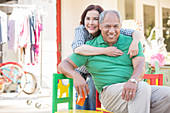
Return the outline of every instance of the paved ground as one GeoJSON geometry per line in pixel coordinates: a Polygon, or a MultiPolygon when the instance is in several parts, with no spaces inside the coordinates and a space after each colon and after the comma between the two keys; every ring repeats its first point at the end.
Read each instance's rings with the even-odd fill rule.
{"type": "MultiPolygon", "coordinates": [[[[18,99],[14,98],[10,97],[10,99],[8,95],[6,96],[7,98],[2,97],[2,95],[0,95],[0,113],[52,113],[52,97],[48,95],[48,97],[45,93],[44,95],[39,95],[38,97],[36,96],[29,97],[29,101],[30,100],[33,102],[29,105],[27,104],[28,96],[24,97],[24,96],[21,98],[16,98],[18,99]],[[40,108],[36,108],[35,105],[36,103],[40,103],[41,105],[41,107],[40,108]]],[[[68,103],[58,104],[58,109],[59,111],[63,111],[68,109],[68,103]]],[[[72,107],[75,109],[75,106],[72,107]]],[[[75,103],[72,104],[75,105],[75,103]]],[[[75,102],[75,99],[74,100],[75,102]]]]}
{"type": "Polygon", "coordinates": [[[0,105],[0,113],[51,113],[52,110],[50,109],[52,108],[51,105],[50,105],[43,103],[42,102],[42,106],[39,108],[38,109],[36,108],[34,103],[31,104],[33,105],[27,105],[26,100],[1,100],[0,105]]]}

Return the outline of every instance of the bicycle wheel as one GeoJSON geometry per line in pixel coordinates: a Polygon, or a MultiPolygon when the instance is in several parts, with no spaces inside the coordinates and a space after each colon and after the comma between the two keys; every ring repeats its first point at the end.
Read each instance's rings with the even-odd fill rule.
{"type": "Polygon", "coordinates": [[[27,94],[31,94],[35,93],[35,92],[37,88],[37,81],[35,77],[32,73],[28,72],[25,73],[26,77],[25,75],[26,79],[26,84],[23,90],[23,92],[27,94]]]}
{"type": "Polygon", "coordinates": [[[21,66],[20,66],[16,64],[6,64],[2,66],[1,65],[0,70],[1,75],[5,80],[5,85],[4,92],[8,92],[12,94],[13,92],[13,96],[17,96],[21,93],[24,88],[26,83],[25,74],[25,73],[21,66]]]}
{"type": "Polygon", "coordinates": [[[4,80],[2,76],[0,76],[0,95],[3,91],[4,93],[5,83],[4,85],[4,80]]]}

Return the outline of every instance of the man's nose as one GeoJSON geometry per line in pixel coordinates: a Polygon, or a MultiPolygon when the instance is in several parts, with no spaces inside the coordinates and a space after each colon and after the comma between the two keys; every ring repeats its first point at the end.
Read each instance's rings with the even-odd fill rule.
{"type": "Polygon", "coordinates": [[[110,33],[114,33],[115,31],[114,27],[111,27],[109,30],[110,33]]]}

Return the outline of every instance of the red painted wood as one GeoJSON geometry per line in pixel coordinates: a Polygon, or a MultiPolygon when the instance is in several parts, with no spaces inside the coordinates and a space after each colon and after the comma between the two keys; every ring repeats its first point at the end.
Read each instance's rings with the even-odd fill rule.
{"type": "Polygon", "coordinates": [[[99,100],[99,94],[97,90],[96,91],[96,108],[101,108],[101,104],[99,100]]]}
{"type": "Polygon", "coordinates": [[[56,40],[57,46],[57,68],[58,66],[58,65],[61,61],[61,0],[57,0],[57,6],[56,4],[57,7],[56,8],[57,12],[56,10],[57,14],[56,17],[57,21],[56,19],[57,23],[57,29],[56,27],[57,36],[56,40]]]}
{"type": "Polygon", "coordinates": [[[145,74],[143,78],[144,79],[150,79],[151,82],[150,85],[156,85],[156,79],[158,79],[158,85],[161,86],[163,85],[163,74],[145,74]]]}
{"type": "MultiPolygon", "coordinates": [[[[143,78],[144,79],[150,79],[150,85],[156,85],[156,79],[158,79],[158,85],[161,86],[163,85],[163,74],[145,74],[143,78]]],[[[99,100],[99,94],[96,89],[96,108],[101,108],[101,104],[99,100]]]]}

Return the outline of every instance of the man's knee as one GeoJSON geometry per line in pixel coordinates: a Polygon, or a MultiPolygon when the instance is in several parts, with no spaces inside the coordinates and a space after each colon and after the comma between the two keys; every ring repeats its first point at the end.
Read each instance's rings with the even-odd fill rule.
{"type": "Polygon", "coordinates": [[[139,93],[143,95],[147,95],[150,96],[151,94],[151,88],[149,84],[145,82],[142,81],[138,83],[138,86],[137,93],[139,93]]]}

